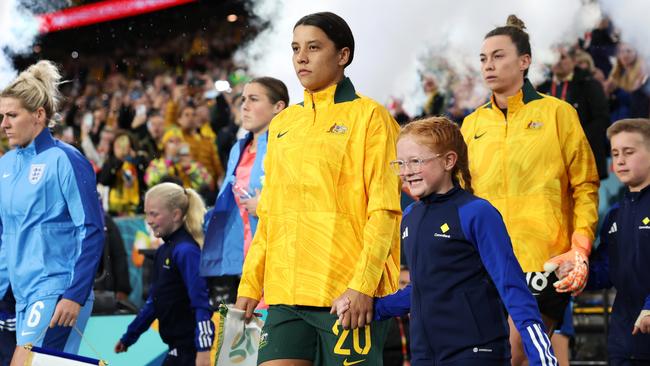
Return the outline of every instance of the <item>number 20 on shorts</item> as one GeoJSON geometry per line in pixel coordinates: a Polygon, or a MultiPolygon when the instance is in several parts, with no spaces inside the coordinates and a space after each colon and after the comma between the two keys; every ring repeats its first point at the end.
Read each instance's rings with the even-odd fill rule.
{"type": "MultiPolygon", "coordinates": [[[[362,348],[360,344],[360,328],[355,329],[352,331],[353,339],[353,347],[355,352],[360,355],[367,355],[371,348],[371,334],[370,325],[366,325],[364,328],[364,347],[362,348]]],[[[334,335],[339,337],[334,349],[334,353],[340,355],[350,355],[352,351],[348,348],[342,348],[351,330],[341,328],[338,320],[337,319],[332,328],[334,335]]]]}

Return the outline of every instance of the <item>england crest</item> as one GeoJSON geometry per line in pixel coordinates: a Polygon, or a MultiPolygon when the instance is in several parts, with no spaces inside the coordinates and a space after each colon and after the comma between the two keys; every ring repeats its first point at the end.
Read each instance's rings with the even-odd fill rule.
{"type": "Polygon", "coordinates": [[[45,168],[45,164],[32,164],[31,167],[29,174],[29,183],[33,185],[38,183],[41,179],[43,177],[45,168]]]}

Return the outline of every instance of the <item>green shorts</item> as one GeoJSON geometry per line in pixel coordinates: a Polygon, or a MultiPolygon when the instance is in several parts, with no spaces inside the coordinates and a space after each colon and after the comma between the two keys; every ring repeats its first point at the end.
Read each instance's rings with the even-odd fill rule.
{"type": "Polygon", "coordinates": [[[258,357],[258,365],[267,361],[279,359],[300,359],[313,361],[314,366],[345,366],[358,365],[379,366],[383,365],[383,348],[390,325],[390,321],[373,321],[368,327],[351,330],[345,330],[339,325],[337,317],[329,313],[329,308],[279,305],[271,305],[268,310],[268,316],[263,328],[260,343],[258,357]]]}

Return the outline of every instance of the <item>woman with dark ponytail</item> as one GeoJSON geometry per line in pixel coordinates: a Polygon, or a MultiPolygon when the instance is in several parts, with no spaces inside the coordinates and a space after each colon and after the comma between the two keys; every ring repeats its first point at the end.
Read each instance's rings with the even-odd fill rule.
{"type": "MultiPolygon", "coordinates": [[[[480,54],[481,72],[485,83],[493,92],[490,101],[465,118],[461,129],[468,147],[470,172],[474,178],[473,185],[476,195],[486,199],[496,207],[502,215],[511,238],[515,254],[525,274],[529,289],[536,297],[548,335],[563,316],[571,294],[578,295],[586,284],[588,268],[587,263],[598,219],[597,213],[599,180],[593,155],[580,123],[576,110],[564,101],[537,93],[526,77],[532,56],[529,37],[521,20],[511,14],[505,26],[495,28],[485,36],[480,54]]],[[[524,330],[515,324],[514,314],[509,315],[513,365],[521,365],[525,360],[521,343],[524,330]]]]}
{"type": "MultiPolygon", "coordinates": [[[[513,253],[509,236],[499,212],[487,201],[472,195],[471,176],[468,166],[467,148],[458,126],[444,117],[433,117],[408,123],[399,134],[397,145],[397,160],[391,162],[391,167],[418,200],[404,211],[401,227],[403,245],[411,275],[411,285],[395,294],[375,300],[375,320],[411,314],[410,326],[412,366],[421,366],[437,364],[471,366],[506,366],[510,364],[508,328],[506,317],[502,309],[504,305],[520,329],[526,330],[524,341],[531,365],[556,365],[548,338],[542,331],[543,323],[532,294],[528,291],[521,268],[513,253]]],[[[348,302],[341,301],[335,305],[339,317],[347,311],[348,302]]]]}
{"type": "Polygon", "coordinates": [[[264,185],[256,211],[259,217],[255,234],[245,259],[236,304],[250,318],[263,295],[269,307],[258,355],[258,364],[266,366],[350,365],[354,364],[381,365],[382,348],[389,322],[372,322],[373,296],[386,296],[397,290],[399,267],[399,180],[391,171],[388,163],[395,158],[395,140],[400,128],[386,109],[375,101],[357,93],[352,81],[345,75],[345,69],[353,60],[355,45],[353,34],[345,20],[330,11],[305,15],[295,24],[291,43],[293,67],[304,90],[304,101],[286,108],[275,116],[269,127],[267,151],[264,163],[264,185]],[[351,302],[349,314],[340,321],[330,312],[333,300],[347,297],[351,302]]]}
{"type": "Polygon", "coordinates": [[[266,157],[269,124],[274,117],[288,106],[289,102],[288,90],[283,82],[271,77],[258,77],[246,84],[242,93],[241,112],[242,127],[249,132],[244,138],[239,140],[231,149],[224,180],[214,206],[206,217],[206,240],[202,252],[200,273],[209,278],[213,299],[232,304],[236,299],[236,294],[245,258],[258,225],[257,205],[265,174],[263,163],[266,157]]]}

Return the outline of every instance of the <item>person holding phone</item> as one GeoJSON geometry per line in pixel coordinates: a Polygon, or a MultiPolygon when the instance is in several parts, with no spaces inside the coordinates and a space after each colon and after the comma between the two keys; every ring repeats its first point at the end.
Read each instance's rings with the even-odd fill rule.
{"type": "Polygon", "coordinates": [[[291,43],[294,70],[304,89],[304,101],[289,107],[275,117],[269,129],[263,193],[256,211],[259,218],[257,229],[246,258],[236,304],[250,318],[263,295],[269,307],[257,362],[264,366],[350,365],[354,364],[381,365],[383,346],[390,323],[384,321],[372,322],[374,297],[383,297],[396,291],[398,286],[399,262],[400,182],[388,163],[396,158],[395,142],[400,128],[387,109],[375,101],[358,93],[350,79],[345,76],[345,69],[353,60],[355,44],[352,32],[345,20],[330,11],[305,15],[295,24],[291,43]],[[349,298],[351,308],[341,322],[329,310],[337,298],[349,298]]]}
{"type": "Polygon", "coordinates": [[[111,146],[108,156],[97,176],[97,181],[102,184],[110,188],[108,199],[108,210],[110,214],[115,216],[132,215],[143,212],[144,194],[146,187],[144,179],[145,171],[149,163],[145,157],[137,153],[138,147],[137,141],[130,132],[124,131],[119,131],[111,146]]]}
{"type": "Polygon", "coordinates": [[[266,153],[269,126],[273,118],[289,104],[289,96],[285,84],[280,80],[270,77],[260,77],[254,79],[245,85],[242,95],[241,111],[242,127],[250,132],[236,143],[231,150],[224,182],[215,203],[215,208],[210,211],[206,220],[207,225],[206,242],[202,252],[201,271],[202,276],[216,277],[211,283],[211,289],[219,287],[223,289],[220,293],[214,294],[222,301],[234,303],[244,261],[257,227],[257,205],[264,175],[263,163],[266,153]]]}
{"type": "Polygon", "coordinates": [[[164,151],[162,156],[151,161],[145,172],[144,180],[148,187],[152,187],[161,182],[168,176],[177,178],[181,180],[183,187],[188,188],[192,188],[198,192],[202,192],[211,187],[213,182],[211,177],[206,169],[198,162],[194,161],[190,155],[190,150],[186,143],[180,130],[175,128],[171,128],[163,135],[162,142],[164,151]]]}

